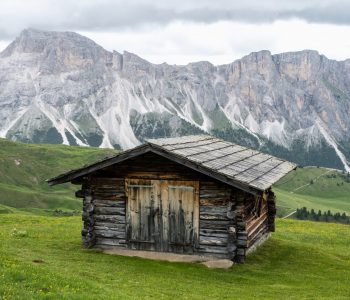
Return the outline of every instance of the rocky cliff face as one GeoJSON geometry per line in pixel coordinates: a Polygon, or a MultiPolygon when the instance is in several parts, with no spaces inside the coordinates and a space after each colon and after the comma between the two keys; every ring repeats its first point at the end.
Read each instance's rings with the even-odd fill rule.
{"type": "Polygon", "coordinates": [[[207,62],[191,63],[185,66],[159,65],[152,64],[132,53],[108,52],[92,41],[75,33],[65,32],[47,32],[32,30],[24,30],[19,37],[0,54],[0,136],[15,140],[38,143],[42,142],[122,148],[130,148],[149,138],[208,132],[227,139],[267,151],[303,164],[315,164],[350,169],[347,161],[350,157],[350,60],[340,61],[330,60],[314,51],[305,51],[272,55],[267,51],[252,53],[227,65],[215,66],[207,62]]]}

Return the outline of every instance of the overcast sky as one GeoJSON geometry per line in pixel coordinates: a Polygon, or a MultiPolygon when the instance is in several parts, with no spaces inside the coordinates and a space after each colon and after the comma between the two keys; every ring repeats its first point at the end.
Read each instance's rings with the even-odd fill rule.
{"type": "Polygon", "coordinates": [[[331,58],[340,60],[350,58],[350,0],[229,0],[113,0],[0,0],[0,50],[4,49],[24,28],[34,28],[44,30],[75,31],[89,37],[107,49],[120,51],[127,50],[155,63],[167,62],[174,64],[184,64],[192,61],[207,60],[215,64],[229,63],[251,52],[266,49],[274,53],[307,49],[314,49],[331,58]]]}

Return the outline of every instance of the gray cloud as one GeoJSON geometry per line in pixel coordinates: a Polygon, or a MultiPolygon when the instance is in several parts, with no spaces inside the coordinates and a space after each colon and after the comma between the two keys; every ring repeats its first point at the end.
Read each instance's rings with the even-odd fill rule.
{"type": "Polygon", "coordinates": [[[350,1],[344,0],[295,0],[291,1],[275,0],[178,0],[171,1],[167,0],[78,0],[74,1],[68,0],[53,1],[47,0],[2,0],[0,4],[0,39],[12,39],[21,29],[30,27],[49,30],[80,30],[99,31],[120,30],[151,25],[164,25],[176,21],[183,21],[207,23],[211,23],[223,20],[228,20],[249,23],[270,23],[277,20],[287,20],[293,18],[303,19],[308,22],[335,24],[350,24],[350,1]]]}

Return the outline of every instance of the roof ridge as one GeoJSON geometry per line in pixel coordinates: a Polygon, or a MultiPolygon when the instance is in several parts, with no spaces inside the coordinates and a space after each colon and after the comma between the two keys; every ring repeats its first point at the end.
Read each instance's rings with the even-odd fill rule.
{"type": "MultiPolygon", "coordinates": [[[[218,138],[208,135],[186,135],[188,136],[176,137],[165,138],[153,139],[148,139],[147,138],[146,143],[152,144],[156,144],[152,141],[157,141],[169,139],[174,139],[179,138],[179,139],[187,137],[205,137],[204,139],[197,141],[195,141],[181,142],[177,144],[186,144],[191,143],[208,140],[213,139],[218,139],[218,138]]],[[[167,146],[174,145],[172,144],[165,144],[160,146],[162,146],[162,147],[167,146]]],[[[157,145],[159,146],[161,145],[157,145]]]]}

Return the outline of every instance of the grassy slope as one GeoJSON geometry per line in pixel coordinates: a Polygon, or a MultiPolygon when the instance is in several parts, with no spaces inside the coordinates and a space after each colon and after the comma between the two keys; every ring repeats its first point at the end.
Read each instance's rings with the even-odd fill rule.
{"type": "Polygon", "coordinates": [[[285,214],[288,212],[304,206],[310,209],[325,211],[330,210],[333,212],[345,212],[350,215],[350,183],[345,181],[344,175],[343,175],[336,171],[332,171],[323,168],[305,167],[292,172],[275,184],[274,189],[277,196],[277,203],[281,214],[285,214]],[[312,179],[314,183],[297,190],[294,190],[304,185],[309,184],[312,179]],[[332,175],[336,178],[330,178],[326,175],[332,175]],[[315,180],[318,176],[319,178],[315,180]]]}
{"type": "Polygon", "coordinates": [[[44,209],[62,209],[66,210],[81,209],[81,202],[74,197],[74,192],[78,187],[67,184],[55,187],[49,187],[45,181],[47,179],[70,169],[76,168],[104,157],[116,152],[108,149],[103,150],[95,148],[75,147],[59,145],[38,145],[17,143],[0,138],[0,212],[4,209],[19,208],[39,212],[44,209]],[[15,161],[20,162],[18,166],[15,161]]]}
{"type": "Polygon", "coordinates": [[[80,235],[81,221],[79,217],[50,217],[14,214],[2,215],[0,226],[0,299],[171,299],[266,299],[349,299],[350,295],[349,279],[350,275],[350,229],[345,225],[285,220],[277,220],[277,231],[270,240],[249,257],[245,265],[235,265],[229,270],[213,270],[197,264],[172,263],[117,256],[112,256],[81,248],[81,239],[80,235]],[[27,230],[27,235],[23,237],[11,235],[15,223],[18,230],[27,230]]]}

